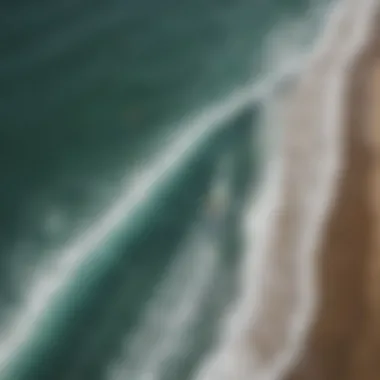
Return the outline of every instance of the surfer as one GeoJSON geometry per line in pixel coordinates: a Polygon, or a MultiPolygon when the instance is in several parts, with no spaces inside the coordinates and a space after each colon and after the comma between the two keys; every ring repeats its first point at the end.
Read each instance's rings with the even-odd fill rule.
{"type": "Polygon", "coordinates": [[[223,181],[219,181],[211,190],[209,195],[206,201],[205,210],[206,228],[210,235],[211,239],[219,240],[223,234],[223,230],[226,223],[227,213],[229,208],[230,194],[228,183],[224,180],[223,181]]]}

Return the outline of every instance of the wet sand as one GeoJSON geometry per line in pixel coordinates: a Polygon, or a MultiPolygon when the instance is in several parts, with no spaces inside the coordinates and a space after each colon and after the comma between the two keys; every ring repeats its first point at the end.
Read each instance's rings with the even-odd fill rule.
{"type": "Polygon", "coordinates": [[[336,199],[328,218],[317,265],[320,296],[315,320],[308,335],[306,348],[296,366],[289,373],[286,380],[371,380],[380,379],[380,26],[372,35],[365,52],[357,58],[347,94],[344,127],[343,165],[336,199]]]}
{"type": "Polygon", "coordinates": [[[245,280],[241,300],[236,309],[236,315],[244,316],[217,353],[200,380],[251,380],[380,380],[380,120],[380,111],[375,108],[380,100],[380,63],[374,74],[378,79],[370,79],[376,48],[373,27],[375,20],[374,8],[378,0],[342,0],[331,14],[312,55],[294,88],[280,101],[277,110],[282,131],[278,149],[274,154],[255,207],[248,211],[248,219],[255,244],[248,247],[242,276],[245,280]]]}
{"type": "Polygon", "coordinates": [[[361,92],[361,81],[354,81],[355,88],[348,88],[352,77],[357,75],[352,65],[357,58],[357,49],[362,48],[369,34],[371,13],[369,0],[362,3],[352,0],[345,0],[333,12],[319,43],[298,84],[283,106],[283,139],[279,153],[281,158],[280,193],[273,201],[272,220],[268,224],[270,232],[265,237],[266,247],[254,253],[262,258],[251,264],[257,268],[257,308],[253,313],[245,344],[248,352],[252,352],[250,361],[252,374],[261,379],[281,379],[300,358],[304,359],[287,378],[294,380],[345,379],[345,363],[350,360],[365,317],[363,279],[366,275],[367,258],[370,246],[371,213],[368,201],[368,186],[370,175],[370,159],[367,144],[357,125],[366,111],[361,92]],[[347,109],[356,109],[348,118],[347,109]]]}

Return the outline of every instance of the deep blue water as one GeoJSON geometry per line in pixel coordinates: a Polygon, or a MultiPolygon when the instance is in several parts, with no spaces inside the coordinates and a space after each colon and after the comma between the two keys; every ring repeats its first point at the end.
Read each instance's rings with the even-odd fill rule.
{"type": "Polygon", "coordinates": [[[64,271],[61,260],[78,246],[85,229],[102,222],[109,209],[120,199],[126,198],[145,169],[160,163],[160,159],[191,126],[185,119],[219,103],[264,72],[263,55],[268,34],[283,20],[304,15],[310,4],[305,0],[160,0],[116,0],[91,2],[68,0],[64,2],[30,1],[4,2],[0,5],[0,171],[0,294],[1,326],[8,338],[1,341],[0,354],[4,378],[24,380],[125,379],[189,379],[217,335],[217,323],[234,294],[241,244],[239,224],[246,203],[254,191],[260,169],[260,152],[263,148],[258,141],[262,111],[260,104],[248,105],[232,117],[227,117],[218,130],[210,123],[207,136],[198,140],[186,154],[174,158],[175,165],[148,187],[142,187],[131,207],[120,205],[120,221],[94,246],[77,250],[70,279],[63,281],[60,276],[64,271]],[[45,305],[36,322],[25,329],[29,333],[15,343],[16,328],[11,323],[29,314],[31,294],[37,294],[34,285],[49,273],[53,274],[42,288],[49,289],[60,283],[59,292],[45,305]],[[167,291],[159,289],[174,289],[171,304],[164,307],[167,291]],[[192,317],[182,320],[176,310],[192,310],[192,317]],[[151,377],[142,377],[145,371],[151,371],[151,377]],[[161,307],[163,315],[155,317],[161,307]]]}

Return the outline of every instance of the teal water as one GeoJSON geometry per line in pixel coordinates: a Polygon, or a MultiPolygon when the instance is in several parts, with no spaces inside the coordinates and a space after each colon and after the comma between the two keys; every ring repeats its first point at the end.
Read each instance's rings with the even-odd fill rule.
{"type": "Polygon", "coordinates": [[[0,5],[1,42],[0,47],[0,170],[2,174],[0,190],[0,320],[4,337],[0,342],[0,371],[5,379],[132,379],[189,379],[217,336],[217,322],[234,295],[241,242],[240,222],[246,203],[254,191],[260,167],[262,104],[249,104],[231,116],[229,111],[216,122],[199,121],[199,113],[218,103],[218,114],[230,107],[230,95],[269,71],[263,59],[269,34],[279,23],[296,18],[306,18],[312,2],[301,0],[178,1],[122,0],[84,2],[71,0],[64,2],[10,2],[0,5]],[[178,137],[192,131],[194,122],[205,130],[190,148],[173,151],[178,137]],[[146,169],[155,166],[152,183],[136,187],[146,169]],[[102,225],[105,216],[116,203],[114,222],[102,225]],[[164,153],[172,151],[173,164],[160,164],[164,153]],[[79,244],[97,226],[90,245],[79,244]],[[221,206],[213,206],[219,190],[225,195],[221,206]],[[129,204],[120,201],[134,191],[129,204]],[[49,288],[58,292],[48,299],[49,288]],[[186,121],[193,114],[193,123],[186,121]],[[218,130],[213,124],[223,124],[218,130]]]}

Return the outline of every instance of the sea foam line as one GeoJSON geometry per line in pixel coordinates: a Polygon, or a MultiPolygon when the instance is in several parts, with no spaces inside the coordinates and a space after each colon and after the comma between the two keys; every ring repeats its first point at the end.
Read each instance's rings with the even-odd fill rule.
{"type": "MultiPolygon", "coordinates": [[[[193,342],[195,323],[200,316],[205,305],[215,294],[209,291],[215,286],[216,277],[220,272],[220,265],[219,236],[213,232],[210,237],[209,225],[216,222],[209,220],[210,201],[205,204],[201,217],[194,225],[189,235],[182,244],[162,281],[158,285],[132,335],[124,338],[124,347],[115,361],[110,364],[107,379],[118,380],[129,378],[136,380],[158,380],[165,377],[165,373],[178,363],[178,359],[186,355],[193,342]]],[[[226,155],[219,161],[213,183],[209,192],[211,201],[216,195],[217,190],[225,192],[223,209],[231,202],[231,165],[230,156],[226,155]]],[[[223,214],[218,217],[223,220],[223,214]]]]}
{"type": "MultiPolygon", "coordinates": [[[[254,231],[254,241],[248,238],[247,245],[246,259],[243,264],[242,293],[237,307],[227,320],[220,345],[203,366],[198,377],[200,380],[233,379],[249,379],[272,380],[279,379],[297,358],[305,341],[306,331],[312,320],[318,295],[316,286],[315,269],[316,251],[327,214],[332,207],[337,188],[342,161],[343,111],[343,96],[350,74],[350,69],[356,54],[363,46],[368,37],[375,12],[376,0],[358,2],[347,0],[338,4],[328,19],[327,26],[312,55],[307,67],[305,82],[307,84],[314,71],[323,70],[324,60],[333,54],[332,68],[326,72],[325,85],[326,95],[322,94],[321,125],[320,133],[324,143],[324,152],[319,152],[320,165],[315,168],[320,182],[318,187],[304,198],[304,222],[298,232],[298,241],[292,254],[297,258],[294,275],[298,277],[298,304],[290,324],[286,325],[290,333],[287,338],[287,343],[281,352],[271,356],[266,365],[261,365],[259,353],[261,347],[255,347],[255,341],[247,342],[246,335],[251,333],[253,329],[268,328],[260,318],[263,309],[276,300],[262,299],[264,294],[268,295],[267,271],[265,270],[275,252],[270,252],[270,240],[274,233],[272,229],[277,218],[276,214],[282,205],[282,198],[285,175],[285,157],[280,155],[274,157],[267,169],[267,177],[259,194],[248,213],[246,226],[250,232],[254,231]],[[339,56],[332,50],[334,41],[339,43],[340,29],[351,21],[353,32],[342,48],[338,46],[339,56]]],[[[269,294],[280,291],[281,284],[274,284],[274,288],[269,290],[269,294]]]]}
{"type": "Polygon", "coordinates": [[[119,380],[130,378],[136,380],[159,380],[170,366],[173,356],[184,354],[189,341],[189,334],[192,330],[194,321],[197,317],[208,296],[208,291],[217,272],[218,262],[220,258],[215,246],[205,237],[202,224],[196,226],[194,231],[185,242],[184,249],[179,252],[179,258],[173,262],[168,274],[150,303],[134,334],[125,341],[125,349],[117,361],[110,365],[108,379],[119,380]]]}
{"type": "MultiPolygon", "coordinates": [[[[6,370],[24,344],[31,340],[39,322],[53,300],[75,276],[75,272],[89,259],[96,260],[94,252],[97,247],[105,242],[120,224],[128,224],[134,213],[154,194],[156,186],[168,177],[186,161],[200,142],[212,133],[223,126],[223,122],[230,120],[246,107],[269,96],[281,78],[298,72],[302,62],[302,57],[297,61],[287,62],[274,74],[254,83],[250,83],[242,88],[235,91],[226,99],[212,106],[206,108],[200,113],[195,116],[187,118],[181,125],[180,132],[172,144],[156,156],[152,164],[141,169],[139,173],[133,180],[129,178],[123,188],[122,196],[118,199],[87,229],[78,234],[75,239],[63,247],[51,253],[50,257],[57,257],[52,266],[51,270],[40,273],[35,282],[29,286],[25,302],[21,305],[12,319],[11,323],[2,333],[0,345],[0,371],[5,377],[6,370]]],[[[105,250],[98,252],[95,255],[103,255],[105,250]]]]}

